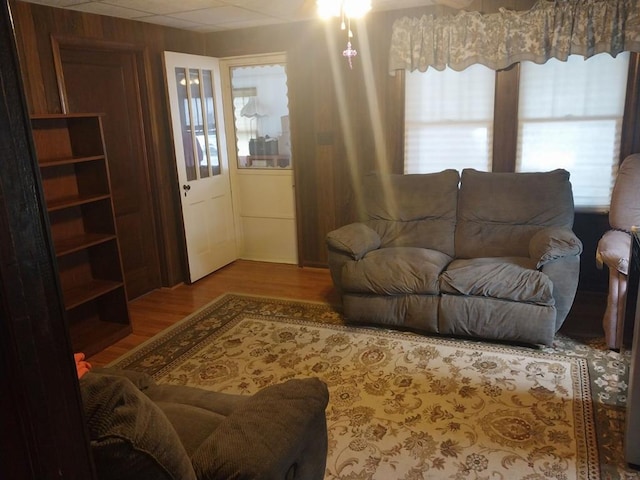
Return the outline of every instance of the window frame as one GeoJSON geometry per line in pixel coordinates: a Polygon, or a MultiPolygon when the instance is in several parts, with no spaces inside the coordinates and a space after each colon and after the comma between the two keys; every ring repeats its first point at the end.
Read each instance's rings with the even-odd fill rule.
{"type": "MultiPolygon", "coordinates": [[[[513,120],[518,118],[519,87],[520,79],[520,63],[518,62],[505,69],[496,71],[494,106],[493,157],[492,166],[492,172],[515,172],[518,138],[518,123],[513,120]]],[[[618,165],[630,154],[640,152],[640,128],[634,128],[640,121],[640,53],[631,52],[629,63],[623,120],[620,142],[620,155],[618,161],[618,165]]],[[[405,156],[404,147],[405,125],[404,97],[405,93],[405,72],[401,70],[396,75],[396,86],[401,89],[402,94],[396,97],[403,100],[397,111],[401,119],[399,123],[403,129],[401,137],[402,141],[397,147],[401,164],[392,164],[392,169],[398,173],[403,173],[405,156]]],[[[576,208],[576,211],[593,211],[587,208],[576,208]]]]}
{"type": "Polygon", "coordinates": [[[415,93],[416,97],[404,97],[409,101],[405,103],[405,132],[412,132],[410,136],[404,135],[405,156],[404,173],[409,167],[410,173],[433,172],[448,168],[459,169],[469,167],[490,172],[493,156],[493,133],[495,113],[495,70],[480,64],[475,64],[461,71],[447,68],[442,71],[431,69],[424,73],[416,72],[405,76],[405,87],[410,86],[407,90],[415,93]],[[485,132],[484,138],[480,141],[475,134],[479,127],[485,132]],[[452,147],[451,139],[458,139],[463,142],[452,147]],[[460,101],[459,96],[464,96],[466,100],[460,101]]]}

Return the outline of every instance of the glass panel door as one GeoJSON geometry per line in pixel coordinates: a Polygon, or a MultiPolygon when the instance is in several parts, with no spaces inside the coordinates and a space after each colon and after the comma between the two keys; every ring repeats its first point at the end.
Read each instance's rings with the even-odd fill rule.
{"type": "Polygon", "coordinates": [[[225,117],[223,109],[222,82],[218,59],[174,52],[164,51],[164,58],[167,92],[170,109],[177,177],[179,183],[182,215],[189,273],[189,280],[193,282],[238,258],[237,236],[231,191],[231,179],[225,134],[225,117]]]}

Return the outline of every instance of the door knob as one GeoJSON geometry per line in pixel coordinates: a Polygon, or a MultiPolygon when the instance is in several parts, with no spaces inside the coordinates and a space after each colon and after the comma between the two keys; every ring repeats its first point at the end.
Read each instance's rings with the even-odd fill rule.
{"type": "Polygon", "coordinates": [[[191,186],[187,184],[185,184],[181,187],[183,188],[185,197],[186,197],[188,191],[190,190],[191,186]]]}

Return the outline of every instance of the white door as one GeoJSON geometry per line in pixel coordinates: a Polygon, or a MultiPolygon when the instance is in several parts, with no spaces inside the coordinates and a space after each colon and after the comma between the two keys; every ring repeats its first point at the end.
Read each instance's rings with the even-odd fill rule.
{"type": "Polygon", "coordinates": [[[234,208],[239,241],[239,258],[251,260],[296,264],[298,260],[295,211],[294,177],[293,172],[295,158],[291,152],[286,64],[286,55],[281,53],[263,55],[236,57],[221,59],[222,84],[233,192],[234,208]]]}
{"type": "Polygon", "coordinates": [[[215,58],[168,52],[164,52],[165,72],[171,112],[173,137],[179,185],[190,281],[195,281],[238,258],[226,141],[222,108],[222,98],[219,65],[215,58]]]}

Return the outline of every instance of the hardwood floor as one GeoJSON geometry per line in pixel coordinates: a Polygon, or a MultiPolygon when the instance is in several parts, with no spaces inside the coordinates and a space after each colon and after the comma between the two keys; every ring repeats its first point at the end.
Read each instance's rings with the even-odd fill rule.
{"type": "Polygon", "coordinates": [[[88,359],[95,366],[102,366],[116,359],[130,350],[207,304],[224,293],[240,293],[330,303],[339,303],[339,297],[334,289],[328,269],[307,267],[301,268],[294,265],[268,263],[239,260],[190,285],[180,285],[173,288],[164,288],[155,290],[130,302],[129,307],[133,333],[88,359]]]}
{"type": "MultiPolygon", "coordinates": [[[[207,304],[224,293],[240,293],[339,304],[339,298],[333,286],[328,269],[307,267],[303,268],[292,265],[268,263],[239,260],[191,285],[182,285],[172,288],[162,288],[149,293],[130,302],[129,307],[133,333],[90,358],[89,361],[95,366],[105,365],[207,304]]],[[[561,331],[569,336],[585,337],[602,336],[601,320],[606,304],[606,295],[601,293],[579,292],[573,307],[561,331]]]]}

